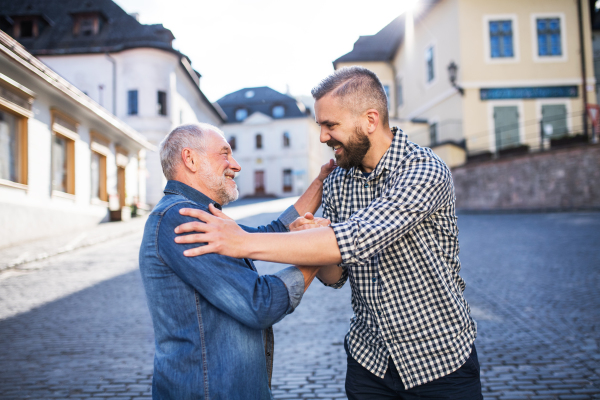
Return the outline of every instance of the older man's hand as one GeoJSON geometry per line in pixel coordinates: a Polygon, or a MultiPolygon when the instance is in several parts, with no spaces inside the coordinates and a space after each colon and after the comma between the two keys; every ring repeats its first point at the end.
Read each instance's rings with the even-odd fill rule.
{"type": "Polygon", "coordinates": [[[338,166],[334,160],[334,159],[330,159],[328,163],[322,165],[320,172],[318,175],[317,179],[323,182],[328,175],[338,166]]]}
{"type": "Polygon", "coordinates": [[[314,217],[312,213],[308,212],[302,217],[298,217],[295,221],[290,224],[289,228],[291,232],[303,230],[323,227],[327,227],[331,224],[330,220],[324,218],[314,217]]]}

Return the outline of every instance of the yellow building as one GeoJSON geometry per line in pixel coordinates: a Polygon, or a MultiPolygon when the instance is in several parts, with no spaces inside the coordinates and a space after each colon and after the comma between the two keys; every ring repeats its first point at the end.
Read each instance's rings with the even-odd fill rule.
{"type": "Polygon", "coordinates": [[[359,64],[377,73],[388,93],[392,123],[400,126],[418,144],[432,147],[451,167],[464,163],[468,159],[482,159],[523,152],[536,151],[570,141],[585,140],[586,124],[591,135],[591,122],[585,115],[586,103],[596,104],[589,7],[587,0],[511,0],[495,1],[473,0],[420,0],[414,10],[399,16],[375,35],[359,37],[351,52],[334,61],[335,68],[359,64]]]}

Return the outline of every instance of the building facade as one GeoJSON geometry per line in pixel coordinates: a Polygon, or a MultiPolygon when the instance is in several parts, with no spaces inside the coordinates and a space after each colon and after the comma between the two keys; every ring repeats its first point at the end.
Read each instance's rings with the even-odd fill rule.
{"type": "Polygon", "coordinates": [[[461,165],[467,158],[482,159],[543,149],[566,140],[586,140],[580,134],[591,128],[590,120],[586,116],[586,104],[596,104],[589,7],[589,1],[534,0],[528,1],[509,0],[498,2],[474,0],[420,0],[414,10],[401,15],[375,35],[360,37],[352,51],[334,61],[335,68],[361,64],[377,73],[387,89],[393,123],[405,129],[412,141],[432,148],[451,166],[461,165]]]}
{"type": "Polygon", "coordinates": [[[0,247],[49,236],[80,230],[106,220],[131,216],[131,206],[145,201],[145,151],[156,151],[155,147],[140,134],[98,105],[91,99],[34,57],[6,33],[0,31],[0,224],[0,247]]]}
{"type": "Polygon", "coordinates": [[[254,196],[275,196],[280,197],[301,194],[318,174],[321,166],[333,155],[327,146],[319,142],[319,129],[312,114],[303,104],[292,97],[278,92],[268,87],[243,88],[216,101],[227,116],[227,121],[222,128],[233,150],[234,156],[243,168],[236,178],[241,197],[254,196]]]}
{"type": "MultiPolygon", "coordinates": [[[[127,14],[111,0],[49,2],[42,0],[35,0],[24,3],[7,0],[0,0],[0,28],[10,34],[38,58],[102,106],[146,137],[149,142],[156,146],[174,127],[183,123],[204,122],[219,126],[224,120],[224,115],[207,100],[200,88],[200,74],[192,68],[189,58],[172,47],[173,34],[161,25],[144,25],[139,23],[135,17],[127,14]]],[[[161,168],[158,154],[152,151],[147,157],[146,201],[152,206],[163,196],[162,191],[166,182],[161,168]]]]}

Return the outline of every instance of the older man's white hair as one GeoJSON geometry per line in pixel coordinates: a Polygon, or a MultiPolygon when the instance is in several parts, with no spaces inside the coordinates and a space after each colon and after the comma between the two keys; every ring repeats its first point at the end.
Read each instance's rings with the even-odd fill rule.
{"type": "Polygon", "coordinates": [[[194,150],[201,154],[205,152],[206,139],[205,137],[209,130],[224,136],[221,130],[216,127],[209,124],[201,123],[197,124],[190,124],[178,126],[167,135],[159,145],[159,151],[161,164],[165,177],[169,180],[175,179],[177,173],[177,169],[183,162],[181,157],[181,153],[184,148],[189,148],[194,150]]]}

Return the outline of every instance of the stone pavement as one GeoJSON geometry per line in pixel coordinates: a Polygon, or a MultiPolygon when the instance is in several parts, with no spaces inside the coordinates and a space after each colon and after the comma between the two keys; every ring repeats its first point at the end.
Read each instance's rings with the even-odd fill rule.
{"type": "MultiPolygon", "coordinates": [[[[480,215],[460,215],[462,275],[467,283],[466,295],[478,324],[479,334],[476,343],[482,368],[482,380],[485,399],[600,399],[600,353],[599,349],[600,303],[600,250],[599,243],[600,213],[569,213],[565,214],[480,215]]],[[[102,398],[119,399],[150,398],[153,349],[152,328],[137,267],[137,253],[141,235],[137,233],[22,265],[8,273],[0,273],[0,399],[102,398]]],[[[334,291],[316,281],[306,294],[300,307],[291,315],[275,326],[275,360],[273,394],[276,399],[344,398],[345,356],[342,344],[351,314],[349,286],[334,291]]],[[[275,214],[264,214],[241,221],[250,225],[268,222],[275,214]]],[[[260,273],[268,273],[281,268],[276,263],[258,263],[260,273]]]]}

